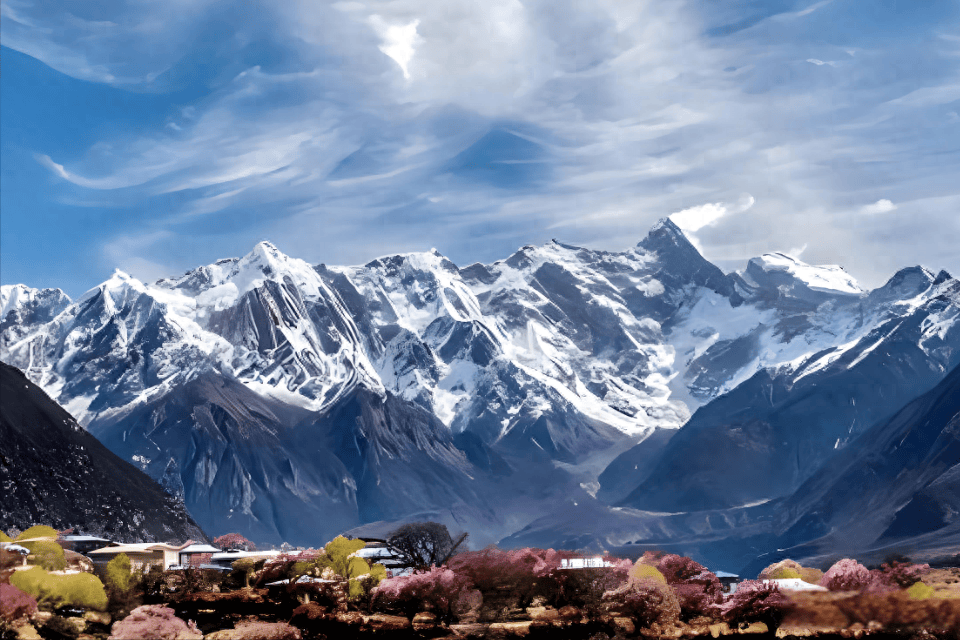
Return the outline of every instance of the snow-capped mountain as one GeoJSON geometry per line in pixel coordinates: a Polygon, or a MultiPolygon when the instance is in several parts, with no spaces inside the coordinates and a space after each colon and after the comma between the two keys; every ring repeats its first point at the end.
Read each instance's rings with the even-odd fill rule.
{"type": "MultiPolygon", "coordinates": [[[[817,371],[857,366],[891,339],[912,341],[930,362],[945,365],[956,358],[956,280],[918,268],[903,270],[882,288],[866,293],[840,267],[816,267],[777,253],[752,259],[741,273],[725,274],[702,257],[675,224],[664,219],[632,250],[609,252],[553,243],[523,247],[503,261],[459,267],[436,251],[383,257],[360,267],[312,266],[263,242],[246,256],[219,261],[149,285],[120,272],[73,303],[52,293],[4,287],[0,359],[20,367],[109,446],[183,494],[202,525],[215,535],[228,515],[260,536],[293,536],[287,515],[267,508],[278,479],[291,488],[287,507],[301,502],[309,512],[341,503],[345,521],[401,515],[368,478],[388,476],[402,487],[401,468],[388,460],[415,459],[459,478],[449,489],[415,504],[393,501],[405,509],[427,510],[455,503],[501,532],[522,526],[538,515],[526,502],[517,514],[489,491],[546,481],[528,494],[592,500],[600,473],[615,456],[648,438],[658,455],[623,454],[617,498],[637,486],[629,470],[680,445],[663,430],[676,431],[697,411],[759,376],[789,376],[788,388],[817,371]],[[327,434],[325,422],[348,406],[375,407],[374,397],[394,408],[385,414],[357,407],[333,443],[326,435],[313,461],[291,451],[288,428],[327,434]],[[322,458],[335,475],[321,480],[311,468],[322,458]],[[245,437],[275,444],[240,450],[245,437]],[[350,462],[350,441],[366,463],[350,462]],[[453,447],[440,454],[437,442],[453,447]]],[[[842,448],[848,437],[832,438],[828,447],[842,448]]],[[[946,368],[929,373],[931,387],[946,368]]]]}
{"type": "Polygon", "coordinates": [[[804,335],[815,335],[829,325],[836,338],[835,344],[776,366],[764,368],[726,394],[701,407],[663,451],[652,468],[642,470],[642,480],[620,504],[638,509],[671,512],[728,508],[787,495],[849,442],[914,398],[932,388],[960,363],[960,281],[914,269],[900,272],[885,285],[866,296],[857,297],[854,304],[820,305],[808,318],[811,324],[804,335]]]}
{"type": "MultiPolygon", "coordinates": [[[[19,284],[0,286],[0,350],[5,353],[9,348],[14,348],[17,342],[29,335],[31,328],[49,322],[70,305],[71,301],[67,295],[59,289],[48,289],[38,290],[19,284]]],[[[27,365],[30,365],[30,351],[28,346],[27,365]]]]}

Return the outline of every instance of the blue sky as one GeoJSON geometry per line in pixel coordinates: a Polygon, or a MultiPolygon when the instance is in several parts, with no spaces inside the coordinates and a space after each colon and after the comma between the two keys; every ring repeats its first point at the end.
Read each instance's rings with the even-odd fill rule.
{"type": "Polygon", "coordinates": [[[877,286],[901,266],[919,264],[960,274],[960,3],[953,0],[809,0],[616,1],[420,0],[262,3],[198,0],[88,0],[84,3],[43,0],[2,0],[0,102],[0,271],[2,282],[61,287],[74,297],[120,268],[148,281],[220,259],[245,253],[261,238],[313,263],[357,264],[388,253],[437,249],[460,265],[506,257],[521,245],[551,240],[619,251],[638,242],[657,219],[673,214],[710,259],[729,270],[766,251],[787,251],[813,264],[840,264],[867,286],[877,286]]]}

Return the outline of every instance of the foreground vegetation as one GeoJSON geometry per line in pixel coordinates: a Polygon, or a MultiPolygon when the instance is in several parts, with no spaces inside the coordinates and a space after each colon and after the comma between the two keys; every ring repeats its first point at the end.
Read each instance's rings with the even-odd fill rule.
{"type": "MultiPolygon", "coordinates": [[[[64,574],[57,553],[44,544],[31,548],[30,567],[13,570],[20,557],[0,556],[0,630],[3,638],[130,639],[134,638],[231,640],[372,637],[548,637],[552,638],[701,637],[748,633],[788,636],[900,637],[955,637],[960,625],[960,569],[935,569],[906,562],[890,562],[872,570],[847,558],[822,571],[787,560],[768,567],[756,580],[742,581],[734,594],[724,596],[718,577],[688,557],[649,552],[635,562],[607,556],[605,568],[560,569],[562,559],[580,557],[578,553],[530,548],[508,551],[493,548],[442,556],[443,566],[421,567],[411,575],[388,578],[385,567],[354,555],[364,542],[339,537],[325,546],[265,560],[240,559],[228,573],[211,570],[133,572],[124,554],[113,560],[100,577],[83,570],[64,574]],[[829,589],[818,592],[783,591],[770,580],[797,579],[829,589]]],[[[35,529],[18,536],[39,538],[35,529]]]]}

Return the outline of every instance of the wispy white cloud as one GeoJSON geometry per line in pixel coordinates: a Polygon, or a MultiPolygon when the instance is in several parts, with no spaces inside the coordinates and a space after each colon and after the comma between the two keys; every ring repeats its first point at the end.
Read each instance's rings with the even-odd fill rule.
{"type": "Polygon", "coordinates": [[[414,55],[417,45],[423,41],[416,32],[420,21],[414,20],[406,24],[387,24],[379,14],[374,14],[369,17],[370,22],[384,43],[379,48],[383,53],[393,59],[401,69],[405,79],[410,79],[409,65],[414,55]]]}
{"type": "Polygon", "coordinates": [[[706,227],[713,226],[727,215],[742,213],[753,207],[755,200],[750,194],[742,194],[737,203],[733,204],[721,203],[707,203],[687,208],[672,214],[668,217],[682,229],[697,249],[702,253],[706,253],[701,239],[695,233],[706,227]]]}
{"type": "MultiPolygon", "coordinates": [[[[887,198],[858,210],[879,215],[882,203],[914,201],[926,190],[950,194],[947,176],[960,168],[948,142],[956,139],[956,108],[944,106],[960,98],[956,77],[931,67],[919,78],[889,71],[908,53],[879,41],[812,42],[809,33],[846,5],[822,0],[725,37],[706,35],[718,24],[711,3],[544,0],[407,0],[324,3],[293,0],[244,18],[241,11],[204,63],[216,68],[198,99],[179,107],[155,130],[125,132],[79,155],[40,149],[39,161],[55,175],[104,199],[112,189],[139,193],[144,200],[174,194],[172,210],[158,213],[156,224],[184,225],[211,215],[234,219],[238,211],[260,210],[272,236],[303,244],[305,259],[334,262],[385,252],[387,246],[411,251],[431,246],[467,260],[501,257],[503,248],[547,239],[559,228],[569,241],[618,248],[634,243],[656,219],[668,213],[700,242],[708,255],[735,258],[780,247],[808,247],[821,262],[839,262],[833,254],[867,255],[873,249],[843,226],[860,203],[873,201],[879,184],[887,198]],[[533,156],[514,157],[498,149],[477,150],[479,169],[465,178],[454,165],[491,130],[509,132],[538,149],[533,156]],[[275,64],[234,68],[231,64],[265,41],[275,64]],[[907,108],[940,109],[930,119],[903,118],[907,108]],[[541,169],[533,178],[508,184],[510,177],[541,169]],[[745,190],[758,196],[755,202],[737,199],[745,190]],[[820,68],[838,65],[842,59],[843,74],[820,68]]],[[[214,3],[120,3],[123,10],[78,22],[47,13],[26,0],[4,0],[3,40],[74,77],[153,90],[174,85],[179,62],[205,47],[204,30],[223,15],[214,3]]],[[[860,280],[882,279],[885,268],[863,258],[860,280]]],[[[241,229],[223,233],[236,243],[241,229]]]]}
{"type": "Polygon", "coordinates": [[[897,209],[897,206],[891,201],[887,199],[880,199],[874,203],[862,206],[859,210],[861,214],[868,215],[874,215],[892,212],[897,209]]]}
{"type": "Polygon", "coordinates": [[[956,83],[923,88],[915,90],[903,96],[889,101],[887,104],[892,105],[908,107],[924,107],[951,103],[960,100],[960,83],[956,83]]]}
{"type": "Polygon", "coordinates": [[[781,21],[793,20],[807,16],[830,4],[834,0],[820,0],[799,11],[782,13],[776,14],[771,17],[772,20],[781,21]]]}

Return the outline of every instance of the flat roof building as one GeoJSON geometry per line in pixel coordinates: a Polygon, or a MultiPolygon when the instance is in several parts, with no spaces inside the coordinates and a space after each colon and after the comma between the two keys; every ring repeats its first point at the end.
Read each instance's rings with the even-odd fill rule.
{"type": "Polygon", "coordinates": [[[87,554],[93,561],[96,568],[102,568],[117,556],[122,553],[127,555],[131,562],[131,567],[135,569],[140,568],[145,569],[151,566],[157,566],[165,570],[170,567],[179,564],[180,558],[179,553],[195,543],[188,541],[182,545],[175,546],[164,543],[153,543],[121,544],[93,550],[87,554]]]}

